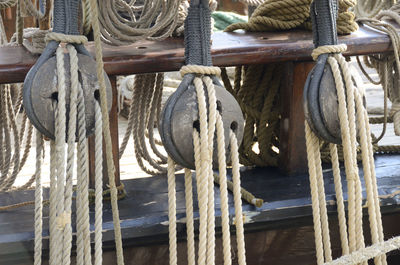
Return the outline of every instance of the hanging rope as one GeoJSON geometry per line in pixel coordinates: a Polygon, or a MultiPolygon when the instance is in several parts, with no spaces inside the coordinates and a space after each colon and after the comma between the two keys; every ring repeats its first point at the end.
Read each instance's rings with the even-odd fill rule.
{"type": "Polygon", "coordinates": [[[106,87],[103,72],[102,47],[101,46],[101,36],[99,19],[97,1],[95,0],[89,0],[92,13],[91,15],[92,19],[92,26],[95,44],[96,58],[96,68],[100,91],[100,102],[102,117],[102,126],[105,145],[107,168],[107,172],[109,179],[110,190],[112,210],[114,229],[114,237],[116,246],[117,262],[118,265],[123,265],[124,261],[122,245],[122,240],[118,207],[117,201],[118,199],[118,193],[115,182],[115,168],[112,153],[112,145],[109,124],[109,120],[107,104],[106,87]]]}
{"type": "Polygon", "coordinates": [[[375,84],[381,84],[384,92],[384,117],[382,133],[377,139],[378,142],[385,135],[387,123],[389,117],[393,119],[394,129],[396,135],[400,136],[400,91],[399,86],[400,64],[399,58],[400,40],[400,36],[394,26],[384,21],[384,19],[389,19],[398,24],[400,24],[400,4],[397,4],[388,10],[379,12],[375,18],[367,19],[369,18],[361,18],[357,20],[370,27],[388,35],[391,40],[393,48],[393,52],[389,53],[366,56],[363,57],[366,67],[375,68],[379,76],[379,81],[372,80],[372,79],[366,72],[358,59],[360,68],[370,81],[375,84]],[[388,116],[387,103],[388,98],[392,102],[392,106],[388,116]]]}
{"type": "MultiPolygon", "coordinates": [[[[362,202],[361,183],[358,169],[356,148],[357,142],[356,127],[360,138],[363,169],[367,195],[367,203],[372,241],[373,245],[384,241],[374,164],[372,142],[367,113],[362,101],[363,91],[358,88],[354,87],[346,60],[340,53],[346,50],[346,45],[333,45],[331,46],[321,46],[314,50],[313,57],[316,61],[319,55],[326,53],[332,54],[328,59],[335,81],[339,104],[339,117],[343,146],[348,195],[348,224],[344,216],[342,188],[340,177],[340,172],[336,145],[330,144],[335,186],[335,190],[338,197],[338,212],[342,249],[342,253],[345,255],[365,248],[362,224],[362,202]],[[348,239],[346,231],[348,229],[348,239]]],[[[327,217],[324,186],[319,145],[319,141],[306,122],[306,140],[314,221],[315,240],[318,264],[331,264],[332,258],[330,247],[329,229],[327,217]]],[[[385,255],[375,256],[375,264],[387,264],[385,255]]]]}
{"type": "Polygon", "coordinates": [[[136,159],[141,169],[145,172],[152,175],[162,174],[167,172],[167,168],[164,166],[167,162],[167,157],[158,149],[157,145],[161,140],[154,138],[154,128],[158,122],[159,114],[160,114],[164,75],[161,73],[157,74],[152,74],[136,75],[134,80],[133,89],[133,95],[129,113],[127,128],[125,132],[124,137],[119,149],[119,157],[121,158],[129,141],[129,137],[133,134],[134,147],[136,159]],[[150,146],[151,150],[148,150],[148,146],[150,146]],[[146,142],[146,137],[148,141],[148,145],[146,142]]]}
{"type": "MultiPolygon", "coordinates": [[[[193,138],[196,178],[200,224],[199,231],[198,265],[215,264],[215,236],[214,179],[212,168],[212,161],[214,137],[215,131],[217,138],[218,164],[220,175],[219,179],[220,183],[223,246],[224,264],[231,264],[231,249],[229,225],[229,212],[226,173],[226,162],[224,132],[222,117],[217,110],[217,102],[213,83],[208,74],[220,74],[219,68],[194,65],[188,65],[181,68],[181,74],[192,73],[198,74],[193,81],[196,91],[199,114],[199,127],[193,129],[193,138]],[[205,92],[208,96],[207,102],[205,92]]],[[[235,205],[235,220],[239,261],[240,265],[246,265],[243,223],[241,204],[241,192],[237,141],[234,132],[230,132],[230,137],[233,183],[233,189],[235,205]]],[[[174,210],[175,202],[174,165],[169,157],[168,178],[169,209],[170,217],[170,264],[176,264],[176,219],[174,210]]],[[[185,196],[187,208],[188,264],[195,264],[193,229],[193,213],[191,183],[192,179],[190,170],[185,168],[185,196]]]]}

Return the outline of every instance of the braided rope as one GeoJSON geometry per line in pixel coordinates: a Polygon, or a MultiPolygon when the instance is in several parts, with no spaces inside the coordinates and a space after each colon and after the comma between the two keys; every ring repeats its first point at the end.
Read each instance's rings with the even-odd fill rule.
{"type": "Polygon", "coordinates": [[[43,201],[42,189],[41,174],[41,170],[43,150],[43,139],[41,134],[36,130],[36,161],[35,182],[35,228],[34,259],[34,265],[41,265],[42,261],[41,257],[42,255],[42,231],[43,201]]]}
{"type": "Polygon", "coordinates": [[[114,229],[114,233],[117,257],[117,265],[123,265],[124,263],[120,223],[117,200],[118,198],[118,194],[115,182],[115,168],[112,153],[112,145],[109,124],[109,120],[107,104],[106,86],[103,73],[102,47],[101,47],[99,19],[97,1],[95,0],[89,0],[92,13],[92,26],[95,44],[96,60],[96,68],[100,91],[100,102],[102,115],[103,137],[104,135],[107,168],[107,172],[109,179],[110,190],[112,210],[114,229]]]}
{"type": "Polygon", "coordinates": [[[46,43],[50,41],[56,41],[65,43],[84,44],[88,42],[87,37],[86,37],[82,35],[69,35],[61,33],[54,32],[50,32],[46,34],[45,41],[46,43]]]}
{"type": "Polygon", "coordinates": [[[55,140],[56,156],[57,158],[55,166],[57,167],[57,188],[55,201],[50,202],[56,204],[56,211],[57,215],[56,220],[57,224],[62,224],[62,226],[58,225],[55,236],[55,255],[54,264],[62,264],[64,240],[63,233],[66,223],[64,220],[66,212],[64,210],[64,194],[65,188],[64,184],[65,180],[65,150],[66,128],[66,86],[64,62],[64,55],[63,48],[58,47],[56,53],[57,72],[58,82],[57,84],[58,88],[58,99],[56,113],[55,136],[55,140]]]}
{"type": "Polygon", "coordinates": [[[94,253],[95,261],[95,265],[102,265],[102,225],[103,195],[103,157],[102,153],[103,149],[102,144],[102,123],[101,110],[100,106],[96,101],[95,108],[95,255],[94,253]]]}
{"type": "MultiPolygon", "coordinates": [[[[138,4],[134,1],[130,2],[120,1],[99,1],[99,19],[101,26],[101,32],[103,40],[108,44],[117,45],[121,45],[143,39],[160,40],[172,35],[173,31],[183,25],[183,21],[186,14],[185,10],[179,7],[186,4],[184,0],[174,1],[170,0],[166,1],[150,1],[146,0],[138,4]]],[[[93,17],[97,17],[92,14],[93,17]]]]}
{"type": "Polygon", "coordinates": [[[220,114],[218,112],[216,123],[217,140],[218,160],[218,164],[220,176],[219,175],[220,195],[221,199],[220,203],[221,207],[221,215],[222,237],[223,252],[224,262],[225,265],[232,265],[231,254],[231,243],[229,225],[229,213],[228,196],[227,187],[226,164],[226,159],[225,144],[223,122],[220,114]]]}
{"type": "MultiPolygon", "coordinates": [[[[370,228],[373,245],[384,241],[374,165],[372,139],[370,131],[367,112],[364,107],[362,97],[362,91],[354,88],[347,62],[340,53],[345,48],[339,45],[314,51],[315,60],[321,53],[334,53],[327,59],[332,71],[336,86],[339,104],[339,118],[342,137],[345,168],[348,187],[348,228],[349,236],[347,242],[346,223],[344,209],[338,157],[336,145],[330,144],[330,148],[336,193],[338,200],[338,213],[343,255],[355,253],[365,248],[362,226],[362,204],[361,181],[358,175],[357,156],[356,123],[358,128],[360,140],[365,183],[366,187],[370,228]]],[[[321,219],[326,212],[326,205],[320,206],[325,203],[325,193],[320,191],[323,187],[323,179],[318,139],[306,123],[306,140],[309,165],[310,183],[313,206],[314,226],[318,264],[350,264],[331,262],[332,258],[326,255],[328,246],[324,234],[324,223],[321,219]],[[325,260],[321,254],[325,250],[325,260]]],[[[383,252],[382,255],[373,256],[376,264],[386,264],[386,257],[383,252]]],[[[365,260],[361,264],[367,264],[365,260]]]]}
{"type": "Polygon", "coordinates": [[[188,265],[194,265],[196,264],[195,259],[195,252],[194,229],[193,206],[193,195],[192,174],[191,170],[187,169],[185,169],[185,193],[186,215],[186,221],[187,239],[188,265]]]}
{"type": "Polygon", "coordinates": [[[173,160],[168,156],[168,208],[169,230],[169,265],[177,265],[177,246],[176,225],[176,194],[175,171],[175,166],[173,160]]]}

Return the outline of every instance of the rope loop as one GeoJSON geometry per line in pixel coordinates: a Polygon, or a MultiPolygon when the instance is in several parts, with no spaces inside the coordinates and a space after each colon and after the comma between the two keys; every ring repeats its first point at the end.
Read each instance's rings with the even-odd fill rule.
{"type": "Polygon", "coordinates": [[[326,54],[341,53],[346,51],[347,49],[347,45],[343,44],[338,44],[340,45],[328,45],[320,46],[314,49],[311,55],[314,61],[316,61],[321,54],[326,54]]]}
{"type": "Polygon", "coordinates": [[[180,69],[180,73],[182,77],[186,74],[191,73],[203,75],[214,75],[219,76],[221,73],[221,69],[218,67],[209,66],[195,65],[185,65],[180,69]]]}
{"type": "Polygon", "coordinates": [[[56,41],[65,43],[84,44],[88,42],[88,40],[86,36],[80,35],[71,35],[53,32],[47,33],[45,39],[46,43],[53,40],[56,41]]]}

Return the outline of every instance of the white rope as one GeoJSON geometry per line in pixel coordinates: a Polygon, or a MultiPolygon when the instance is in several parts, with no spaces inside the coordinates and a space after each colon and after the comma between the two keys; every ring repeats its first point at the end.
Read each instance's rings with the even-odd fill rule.
{"type": "Polygon", "coordinates": [[[238,145],[235,133],[230,130],[230,144],[231,150],[232,170],[233,190],[235,210],[235,217],[236,235],[238,254],[238,265],[246,265],[245,246],[244,234],[243,221],[242,207],[241,196],[240,171],[239,164],[239,160],[238,145]]]}
{"type": "Polygon", "coordinates": [[[108,44],[121,45],[136,41],[142,39],[160,40],[172,35],[173,31],[183,25],[185,13],[183,9],[179,9],[180,5],[184,5],[186,1],[182,0],[167,0],[163,1],[159,0],[154,1],[144,0],[143,2],[135,1],[126,2],[121,0],[116,1],[98,1],[99,7],[99,19],[101,26],[101,32],[103,40],[108,44]]]}
{"type": "Polygon", "coordinates": [[[193,196],[192,173],[190,169],[185,169],[184,173],[185,179],[185,192],[186,214],[186,219],[187,241],[188,264],[189,265],[194,265],[196,264],[195,259],[195,252],[194,229],[193,206],[193,196]]]}
{"type": "MultiPolygon", "coordinates": [[[[49,203],[55,203],[57,208],[57,224],[63,223],[64,213],[64,202],[65,180],[65,150],[66,128],[66,86],[64,62],[64,52],[62,47],[58,47],[56,53],[57,70],[58,84],[57,82],[58,90],[58,100],[56,112],[55,137],[55,143],[57,162],[56,160],[57,174],[57,189],[56,200],[49,203]]],[[[56,240],[55,247],[55,264],[62,264],[63,250],[64,242],[63,233],[64,227],[57,227],[55,239],[56,240]]]]}
{"type": "Polygon", "coordinates": [[[216,122],[217,142],[218,158],[220,195],[221,199],[220,203],[221,207],[221,215],[222,237],[224,264],[227,265],[232,265],[231,254],[231,245],[229,219],[229,213],[228,196],[227,185],[226,166],[226,162],[225,141],[223,124],[221,115],[218,113],[216,122]]]}
{"type": "MultiPolygon", "coordinates": [[[[367,204],[371,234],[373,245],[383,242],[383,232],[374,167],[372,143],[367,113],[363,105],[362,92],[354,88],[349,69],[343,56],[338,53],[343,51],[343,46],[328,46],[314,51],[314,59],[324,53],[334,53],[327,59],[334,77],[339,104],[338,109],[342,140],[345,168],[348,187],[348,229],[349,237],[347,241],[346,225],[339,165],[336,145],[331,144],[330,148],[333,172],[338,205],[339,227],[342,245],[342,251],[344,255],[356,256],[358,252],[366,249],[365,247],[362,224],[362,190],[360,178],[358,174],[357,155],[357,138],[356,123],[361,146],[363,169],[367,195],[367,204]]],[[[308,157],[311,193],[312,200],[317,257],[318,264],[354,264],[360,263],[367,264],[367,260],[363,260],[353,263],[331,263],[331,257],[326,255],[331,243],[321,231],[330,227],[324,227],[322,217],[326,215],[325,194],[323,190],[323,178],[319,147],[319,141],[306,122],[306,140],[308,157]],[[321,254],[325,250],[325,259],[321,254]]],[[[386,264],[386,256],[382,253],[382,255],[370,256],[375,258],[375,264],[386,264]]]]}
{"type": "Polygon", "coordinates": [[[102,121],[101,110],[100,106],[96,101],[95,106],[95,255],[95,265],[102,265],[102,237],[103,197],[103,157],[102,150],[103,152],[102,140],[102,121]]]}
{"type": "MultiPolygon", "coordinates": [[[[57,208],[55,203],[50,203],[49,208],[49,221],[50,239],[50,244],[49,253],[50,251],[49,264],[52,265],[59,265],[55,263],[56,247],[57,242],[56,241],[56,228],[57,230],[56,224],[57,220],[56,219],[56,212],[57,208]]],[[[57,187],[56,178],[57,170],[56,163],[57,159],[56,154],[55,141],[51,141],[50,146],[50,195],[49,202],[56,202],[57,187]]]]}
{"type": "Polygon", "coordinates": [[[169,265],[177,265],[177,247],[176,224],[176,191],[174,161],[168,156],[168,202],[169,232],[169,265]]]}
{"type": "MultiPolygon", "coordinates": [[[[229,222],[229,213],[226,171],[226,161],[224,132],[224,128],[222,118],[217,109],[217,102],[214,85],[210,76],[196,76],[193,81],[196,91],[198,110],[199,128],[193,128],[193,141],[199,213],[199,232],[198,265],[215,264],[215,220],[214,197],[213,157],[214,145],[214,136],[216,131],[217,139],[217,146],[218,164],[220,173],[219,181],[220,185],[224,264],[232,265],[229,222]],[[208,100],[206,103],[205,89],[207,89],[208,100]]],[[[235,135],[232,131],[230,137],[230,143],[232,155],[233,189],[235,204],[236,225],[238,253],[240,265],[246,265],[243,221],[243,216],[241,208],[241,195],[238,150],[238,145],[235,135]]],[[[185,168],[185,192],[187,219],[188,255],[188,264],[195,264],[194,243],[193,234],[193,209],[191,179],[191,171],[185,168]]],[[[219,74],[220,69],[212,67],[198,66],[189,65],[181,68],[181,75],[192,72],[200,74],[219,74]]],[[[171,222],[176,220],[170,215],[170,242],[175,242],[174,233],[176,228],[176,224],[171,222]]],[[[174,166],[169,166],[168,171],[168,177],[173,176],[174,170],[174,166]]],[[[169,204],[170,212],[172,207],[177,207],[172,200],[169,204]]],[[[170,262],[175,262],[174,256],[170,257],[170,262]]],[[[169,193],[172,192],[169,186],[169,193]]],[[[170,255],[173,253],[170,249],[170,255]]]]}
{"type": "Polygon", "coordinates": [[[43,140],[42,136],[40,132],[36,131],[36,160],[35,183],[35,234],[34,257],[34,265],[41,265],[42,261],[42,227],[43,219],[42,221],[43,211],[43,200],[42,189],[41,174],[41,170],[43,151],[43,140]]]}

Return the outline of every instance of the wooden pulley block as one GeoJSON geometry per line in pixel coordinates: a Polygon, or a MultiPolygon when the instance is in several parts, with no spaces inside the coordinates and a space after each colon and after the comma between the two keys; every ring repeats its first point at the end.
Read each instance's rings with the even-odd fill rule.
{"type": "MultiPolygon", "coordinates": [[[[175,93],[170,96],[164,107],[160,121],[160,133],[165,149],[175,162],[187,168],[194,169],[195,167],[193,139],[193,129],[199,130],[199,116],[196,90],[193,84],[194,74],[186,74],[182,82],[175,93]]],[[[213,78],[217,103],[217,110],[222,117],[224,127],[226,162],[230,162],[230,147],[229,136],[231,129],[235,134],[240,145],[243,137],[244,123],[244,119],[239,105],[233,96],[220,85],[217,78],[213,78]]],[[[215,132],[214,140],[213,163],[213,168],[218,168],[217,145],[217,137],[215,132]]],[[[207,92],[204,86],[207,102],[207,106],[209,106],[207,92]]]]}
{"type": "MultiPolygon", "coordinates": [[[[56,58],[54,55],[41,65],[33,76],[29,87],[25,87],[24,92],[24,106],[28,116],[35,127],[43,134],[51,139],[54,139],[55,129],[55,112],[57,107],[58,95],[58,82],[56,62],[56,58]]],[[[86,119],[86,132],[88,136],[94,133],[95,117],[95,101],[99,99],[99,86],[97,81],[96,66],[95,61],[90,57],[86,55],[78,53],[78,76],[84,99],[86,119]]],[[[71,79],[69,54],[67,52],[64,56],[66,105],[67,121],[69,111],[71,79]]],[[[107,88],[107,98],[108,108],[110,111],[112,102],[111,85],[109,79],[105,76],[107,88]]]]}
{"type": "MultiPolygon", "coordinates": [[[[55,139],[55,117],[58,99],[58,85],[59,79],[57,69],[56,51],[60,46],[60,42],[55,40],[50,40],[47,44],[41,55],[26,76],[23,89],[23,104],[27,115],[31,122],[42,134],[51,139],[55,139]]],[[[99,86],[97,81],[96,64],[82,43],[71,43],[75,48],[77,52],[78,62],[78,79],[80,84],[78,89],[82,89],[84,99],[86,119],[86,132],[88,136],[94,132],[95,118],[95,101],[99,99],[99,86]]],[[[78,12],[80,0],[54,0],[54,19],[53,32],[71,36],[80,35],[78,28],[78,12]]],[[[66,121],[68,126],[68,120],[70,96],[71,80],[70,58],[68,53],[64,53],[66,109],[66,121]]],[[[111,85],[108,78],[105,74],[108,110],[110,110],[112,100],[111,85]]]]}

